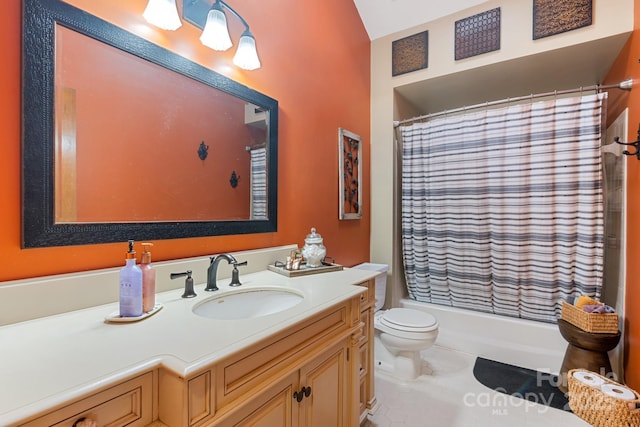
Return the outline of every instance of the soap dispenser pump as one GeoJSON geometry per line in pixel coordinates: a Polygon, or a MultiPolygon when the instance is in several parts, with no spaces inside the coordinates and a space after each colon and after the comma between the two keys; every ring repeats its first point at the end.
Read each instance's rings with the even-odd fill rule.
{"type": "Polygon", "coordinates": [[[142,279],[142,270],[136,264],[136,253],[134,249],[134,240],[128,240],[128,250],[126,254],[126,265],[120,270],[119,293],[119,305],[121,317],[137,317],[143,315],[143,309],[142,298],[143,294],[142,279]]]}
{"type": "Polygon", "coordinates": [[[142,272],[142,293],[143,312],[147,313],[153,310],[155,305],[156,276],[156,272],[151,263],[151,253],[149,249],[154,244],[147,242],[141,244],[143,250],[141,258],[140,268],[142,272]]]}

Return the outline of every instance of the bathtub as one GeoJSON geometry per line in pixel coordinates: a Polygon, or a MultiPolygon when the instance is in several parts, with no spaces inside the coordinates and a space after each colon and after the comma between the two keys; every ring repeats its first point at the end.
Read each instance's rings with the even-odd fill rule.
{"type": "Polygon", "coordinates": [[[489,359],[535,370],[557,374],[560,369],[567,343],[559,332],[557,325],[494,315],[416,301],[406,298],[400,300],[400,306],[426,312],[436,317],[439,323],[439,334],[435,345],[468,353],[489,359]]]}

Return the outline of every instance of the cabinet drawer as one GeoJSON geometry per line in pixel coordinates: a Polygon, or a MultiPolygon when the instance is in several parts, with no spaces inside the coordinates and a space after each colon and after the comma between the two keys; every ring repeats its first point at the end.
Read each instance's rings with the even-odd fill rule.
{"type": "Polygon", "coordinates": [[[364,344],[360,346],[359,357],[360,355],[359,372],[360,378],[363,378],[367,376],[369,368],[369,345],[364,344]]]}
{"type": "MultiPolygon", "coordinates": [[[[361,309],[365,307],[367,304],[369,300],[369,288],[365,289],[363,293],[360,294],[360,303],[361,309]]],[[[366,286],[366,283],[362,284],[359,286],[366,286]]]]}
{"type": "Polygon", "coordinates": [[[153,420],[153,374],[150,372],[90,396],[22,425],[30,427],[42,426],[71,427],[79,419],[84,417],[96,421],[100,427],[115,427],[119,426],[140,427],[150,424],[153,420]]]}
{"type": "Polygon", "coordinates": [[[374,302],[375,296],[375,280],[369,280],[369,281],[361,283],[357,286],[365,287],[365,291],[360,295],[360,308],[363,309],[370,304],[374,302]]]}
{"type": "Polygon", "coordinates": [[[362,327],[362,334],[361,341],[364,342],[368,341],[370,332],[370,327],[371,321],[370,314],[370,310],[366,310],[362,312],[361,311],[360,320],[363,326],[362,327]]]}

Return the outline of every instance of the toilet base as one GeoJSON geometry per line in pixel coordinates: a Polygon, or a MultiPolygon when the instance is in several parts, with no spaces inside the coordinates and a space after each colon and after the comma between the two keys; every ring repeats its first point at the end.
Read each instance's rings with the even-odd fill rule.
{"type": "Polygon", "coordinates": [[[423,375],[423,371],[422,366],[423,362],[420,356],[420,351],[405,352],[401,352],[397,355],[393,355],[384,345],[381,340],[378,332],[374,337],[374,361],[376,368],[397,379],[403,381],[409,381],[414,380],[423,375]]]}
{"type": "Polygon", "coordinates": [[[394,363],[394,376],[399,379],[404,380],[414,380],[422,374],[420,352],[400,352],[395,356],[394,363]]]}

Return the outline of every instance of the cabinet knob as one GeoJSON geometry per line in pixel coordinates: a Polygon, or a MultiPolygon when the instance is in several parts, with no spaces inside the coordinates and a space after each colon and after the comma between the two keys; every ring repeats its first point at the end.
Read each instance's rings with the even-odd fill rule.
{"type": "Polygon", "coordinates": [[[82,417],[78,419],[73,423],[72,427],[97,427],[97,422],[93,420],[89,419],[85,417],[82,417]]]}
{"type": "Polygon", "coordinates": [[[293,396],[299,404],[304,398],[305,397],[309,397],[311,394],[311,387],[310,386],[306,387],[302,387],[300,391],[294,391],[293,396]]]}
{"type": "Polygon", "coordinates": [[[307,387],[303,387],[301,390],[301,392],[303,392],[305,397],[309,397],[311,393],[311,387],[309,386],[307,387]]]}

